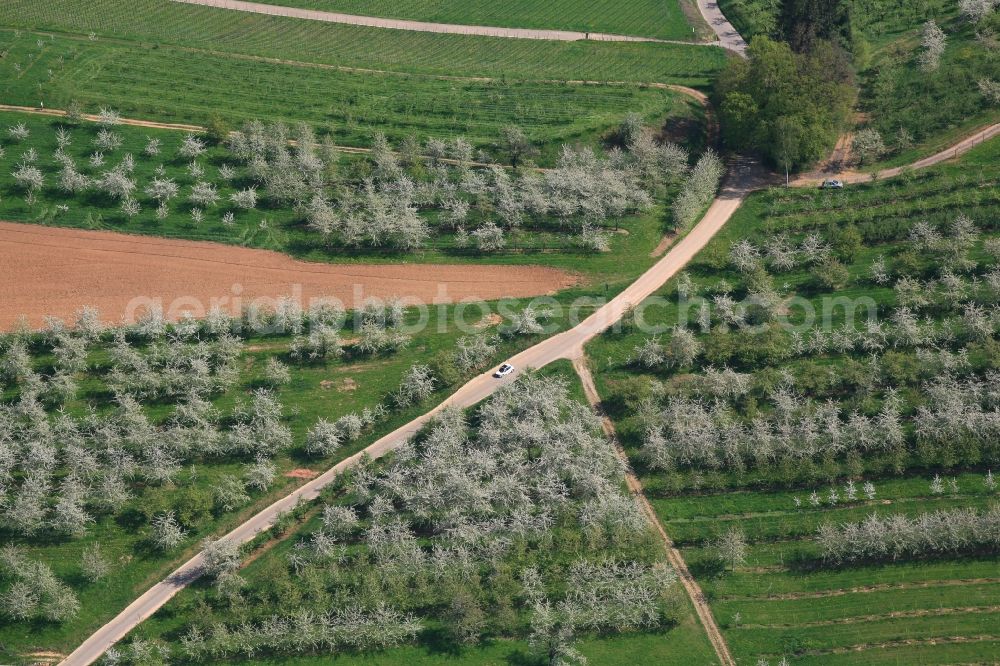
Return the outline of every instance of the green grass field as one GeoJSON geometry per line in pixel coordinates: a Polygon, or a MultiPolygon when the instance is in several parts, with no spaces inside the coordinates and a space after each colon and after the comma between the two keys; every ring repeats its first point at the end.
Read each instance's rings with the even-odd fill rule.
{"type": "Polygon", "coordinates": [[[99,0],[82,7],[72,0],[16,1],[0,6],[0,25],[73,34],[142,43],[148,47],[168,45],[233,54],[259,56],[322,64],[407,73],[452,76],[483,76],[512,79],[539,79],[685,83],[704,86],[728,56],[717,47],[638,43],[558,42],[501,39],[401,31],[332,24],[244,13],[157,0],[139,0],[125,6],[112,0],[99,0]]]}
{"type": "MultiPolygon", "coordinates": [[[[436,666],[444,663],[455,666],[505,666],[509,664],[533,664],[540,663],[531,652],[530,646],[524,641],[494,640],[488,646],[463,648],[457,651],[441,651],[433,647],[415,646],[396,648],[369,654],[348,654],[278,658],[263,656],[248,660],[235,659],[223,662],[232,666],[320,666],[331,664],[338,666],[436,666]]],[[[717,663],[700,626],[685,624],[673,627],[664,633],[628,634],[617,636],[587,638],[580,640],[577,647],[590,663],[605,666],[631,666],[637,663],[655,663],[670,666],[710,666],[717,663]]],[[[156,624],[159,617],[154,617],[149,624],[156,624]]]]}
{"type": "Polygon", "coordinates": [[[518,0],[501,4],[478,0],[459,2],[455,0],[436,0],[432,2],[409,0],[394,3],[383,0],[267,0],[268,4],[299,7],[359,15],[406,19],[430,22],[521,28],[553,29],[598,32],[669,39],[689,40],[693,35],[692,29],[679,5],[683,0],[639,0],[625,4],[607,0],[591,0],[585,3],[565,0],[540,4],[531,0],[518,0]]]}
{"type": "Polygon", "coordinates": [[[463,135],[478,148],[489,147],[503,126],[516,122],[543,148],[540,160],[550,161],[563,143],[594,142],[631,110],[650,118],[671,113],[673,95],[643,84],[676,83],[704,88],[726,60],[725,52],[713,47],[660,44],[624,44],[511,40],[374,29],[242,13],[159,0],[145,0],[125,6],[106,0],[81,6],[60,0],[4,4],[0,10],[0,102],[60,109],[74,100],[89,106],[112,106],[127,115],[165,121],[204,124],[215,117],[234,125],[252,117],[307,122],[329,130],[342,145],[367,146],[375,129],[396,140],[408,135],[448,137],[463,135]]]}
{"type": "Polygon", "coordinates": [[[128,117],[203,125],[216,116],[234,127],[254,118],[307,123],[329,131],[339,145],[369,146],[373,132],[380,131],[396,142],[409,135],[448,138],[464,136],[478,148],[487,148],[496,141],[501,127],[511,124],[520,125],[536,143],[545,147],[540,161],[550,162],[562,143],[595,143],[630,110],[652,119],[680,112],[687,103],[672,91],[631,85],[614,86],[505,81],[465,81],[404,74],[378,74],[250,60],[221,53],[192,53],[184,48],[77,39],[61,35],[52,40],[43,38],[39,49],[40,34],[0,31],[0,50],[9,52],[0,62],[0,100],[7,104],[64,108],[74,100],[93,110],[109,105],[128,117]]]}
{"type": "MultiPolygon", "coordinates": [[[[640,450],[645,436],[638,414],[655,381],[660,394],[684,393],[694,377],[686,371],[641,368],[629,360],[646,335],[627,327],[623,332],[606,334],[587,346],[600,392],[656,510],[709,599],[714,614],[739,664],[788,657],[793,664],[928,664],[989,663],[1000,639],[995,629],[1000,611],[1000,584],[995,553],[839,565],[824,563],[814,537],[821,523],[858,522],[872,513],[914,516],[940,509],[995,506],[1000,494],[986,485],[985,471],[997,461],[971,453],[943,465],[914,450],[891,464],[880,454],[853,461],[836,458],[798,462],[799,470],[781,469],[784,463],[737,472],[714,468],[684,467],[670,474],[651,470],[640,450]],[[743,529],[750,543],[746,562],[730,572],[718,560],[712,542],[734,525],[743,529]],[[860,491],[863,480],[874,483],[875,499],[844,500],[849,477],[860,491]],[[930,487],[935,473],[955,484],[936,494],[930,487]],[[828,498],[832,488],[840,496],[834,504],[828,498]],[[818,506],[809,499],[813,490],[819,495],[818,506]]],[[[794,238],[811,231],[831,239],[848,226],[858,230],[863,245],[847,265],[848,284],[834,292],[837,297],[871,297],[885,321],[897,303],[892,289],[872,284],[868,268],[879,254],[891,265],[907,252],[910,229],[919,219],[943,229],[961,212],[969,216],[987,238],[996,238],[996,221],[1000,212],[999,143],[994,140],[952,163],[899,180],[853,186],[834,195],[804,190],[773,190],[752,195],[735,217],[688,268],[696,289],[705,290],[725,278],[741,293],[740,274],[725,269],[730,245],[742,238],[759,239],[780,232],[794,238]]],[[[881,391],[843,388],[858,356],[831,352],[788,358],[775,340],[743,333],[713,334],[714,343],[703,337],[714,358],[701,361],[692,372],[699,375],[709,363],[751,374],[753,385],[778,380],[777,371],[787,372],[800,392],[818,400],[837,400],[868,415],[879,409],[881,391]]],[[[917,378],[900,368],[916,362],[907,349],[886,350],[884,382],[897,382],[909,416],[920,402],[917,378]]],[[[825,290],[816,288],[807,275],[794,270],[775,277],[785,297],[797,293],[819,306],[825,290]]],[[[971,343],[969,375],[996,368],[994,335],[980,347],[971,343]]],[[[647,322],[677,322],[676,293],[671,283],[660,292],[671,303],[646,310],[647,322]]],[[[770,408],[755,390],[737,403],[736,414],[767,414],[770,408]]],[[[932,276],[937,266],[920,263],[919,274],[932,276]]],[[[990,263],[977,245],[969,252],[979,261],[990,263]]],[[[800,322],[797,305],[789,322],[800,322]]]]}
{"type": "MultiPolygon", "coordinates": [[[[865,659],[863,663],[902,663],[907,652],[915,664],[948,663],[949,657],[937,653],[932,641],[949,642],[962,638],[997,640],[994,630],[1000,598],[995,558],[975,558],[922,563],[894,563],[816,571],[798,561],[816,554],[811,538],[819,521],[857,521],[873,511],[882,515],[931,510],[950,505],[985,507],[998,496],[982,489],[982,474],[959,475],[960,487],[969,491],[941,498],[930,494],[927,479],[919,477],[876,483],[880,498],[853,508],[810,507],[795,508],[789,493],[706,494],[695,498],[664,499],[654,503],[668,531],[687,544],[681,551],[700,581],[727,640],[737,656],[749,661],[763,656],[772,659],[791,654],[793,663],[821,663],[839,653],[865,659]],[[731,573],[720,573],[712,553],[699,545],[733,525],[740,525],[753,540],[746,565],[731,573]],[[785,501],[785,508],[760,511],[755,506],[762,501],[785,501]],[[930,652],[902,642],[915,639],[930,652]]],[[[989,644],[975,643],[963,647],[970,656],[990,654],[989,644]]]]}

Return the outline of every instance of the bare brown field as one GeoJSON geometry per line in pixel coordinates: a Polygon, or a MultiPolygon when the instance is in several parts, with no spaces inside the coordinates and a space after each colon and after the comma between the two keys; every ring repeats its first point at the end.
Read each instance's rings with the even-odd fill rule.
{"type": "Polygon", "coordinates": [[[31,327],[42,326],[46,314],[68,319],[82,306],[96,306],[107,323],[133,322],[151,303],[160,303],[167,318],[175,320],[187,313],[202,317],[214,304],[234,315],[254,300],[265,306],[284,295],[301,300],[303,307],[316,298],[338,299],[349,308],[368,297],[386,298],[397,297],[424,303],[449,303],[469,299],[493,300],[508,297],[527,297],[551,293],[578,283],[578,277],[557,269],[529,266],[411,264],[321,264],[296,260],[280,253],[209,243],[0,222],[0,329],[9,330],[23,320],[31,327]]]}

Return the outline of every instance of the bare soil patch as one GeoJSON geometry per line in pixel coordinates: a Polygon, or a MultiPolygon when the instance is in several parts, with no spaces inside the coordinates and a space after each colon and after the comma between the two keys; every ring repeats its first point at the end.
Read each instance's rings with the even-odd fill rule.
{"type": "Polygon", "coordinates": [[[305,307],[312,298],[338,298],[348,309],[368,297],[399,297],[426,303],[448,303],[467,298],[489,300],[547,294],[579,283],[578,277],[562,270],[533,266],[410,264],[322,264],[295,260],[281,253],[210,243],[0,222],[0,329],[9,330],[22,318],[34,328],[42,325],[45,314],[70,319],[81,306],[96,306],[107,323],[133,322],[152,304],[159,302],[167,319],[176,320],[186,313],[202,317],[214,304],[234,315],[255,300],[265,307],[284,296],[300,299],[305,307]]]}
{"type": "Polygon", "coordinates": [[[853,171],[852,150],[854,135],[854,131],[847,131],[840,136],[830,156],[815,165],[811,170],[799,177],[818,181],[822,181],[835,175],[848,171],[853,171]]]}
{"type": "Polygon", "coordinates": [[[650,252],[650,257],[657,258],[663,255],[674,242],[677,238],[677,233],[670,233],[665,235],[654,249],[650,252]]]}
{"type": "Polygon", "coordinates": [[[256,344],[254,345],[249,345],[245,346],[245,351],[250,352],[273,351],[286,349],[286,345],[278,344],[256,344]]]}
{"type": "Polygon", "coordinates": [[[285,473],[284,476],[289,478],[304,479],[311,479],[316,477],[320,473],[306,468],[298,468],[285,473]]]}
{"type": "Polygon", "coordinates": [[[480,329],[488,328],[497,326],[503,322],[503,317],[497,313],[491,313],[482,319],[481,321],[476,324],[475,328],[480,329]]]}
{"type": "Polygon", "coordinates": [[[51,651],[37,651],[24,654],[23,656],[31,660],[30,664],[51,664],[59,662],[67,656],[59,652],[51,651]]]}

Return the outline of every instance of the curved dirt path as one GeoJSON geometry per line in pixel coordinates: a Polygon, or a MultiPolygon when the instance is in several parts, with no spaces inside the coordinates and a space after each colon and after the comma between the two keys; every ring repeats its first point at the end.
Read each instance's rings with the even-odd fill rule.
{"type": "Polygon", "coordinates": [[[0,277],[0,330],[8,330],[24,320],[32,327],[41,327],[47,314],[70,320],[82,305],[98,307],[104,320],[113,324],[134,321],[150,303],[160,303],[168,319],[176,320],[186,312],[203,317],[214,303],[234,315],[254,300],[265,306],[283,295],[297,299],[306,308],[311,298],[335,298],[350,309],[368,297],[399,297],[426,304],[544,295],[578,283],[577,276],[555,269],[535,266],[439,264],[324,264],[296,260],[277,252],[212,243],[14,223],[0,222],[0,254],[5,262],[0,277]]]}
{"type": "Polygon", "coordinates": [[[691,42],[595,32],[586,32],[559,30],[511,28],[427,22],[411,20],[365,16],[237,0],[172,0],[177,2],[237,11],[332,23],[410,31],[481,36],[517,39],[561,41],[577,41],[586,40],[612,42],[648,42],[714,46],[714,43],[691,42]]]}
{"type": "Polygon", "coordinates": [[[801,173],[796,177],[795,181],[803,180],[821,182],[835,174],[849,170],[846,165],[850,164],[854,130],[849,130],[840,135],[829,157],[814,166],[807,172],[801,173]]]}
{"type": "MultiPolygon", "coordinates": [[[[122,118],[119,124],[130,126],[189,132],[203,132],[207,129],[199,125],[176,123],[170,123],[154,121],[122,118]]],[[[0,111],[9,111],[56,117],[64,117],[68,115],[65,110],[5,104],[0,104],[0,111]]],[[[80,114],[83,119],[90,122],[99,122],[100,116],[93,114],[80,114]]]]}
{"type": "MultiPolygon", "coordinates": [[[[290,510],[300,501],[312,501],[343,472],[358,464],[364,458],[380,458],[405,443],[436,415],[446,408],[469,408],[480,402],[528,368],[540,368],[556,360],[582,356],[584,344],[618,321],[630,309],[654,293],[689,262],[714,236],[738,209],[745,197],[763,183],[760,171],[747,161],[736,164],[730,178],[702,220],[657,263],[613,299],[573,328],[546,339],[509,359],[517,370],[503,380],[497,380],[488,372],[475,377],[430,411],[378,440],[362,451],[346,459],[263,510],[224,536],[241,544],[251,540],[260,532],[269,528],[281,514],[290,510]]],[[[203,560],[200,552],[183,564],[164,580],[150,588],[117,616],[88,638],[62,662],[66,666],[85,666],[94,662],[110,647],[165,604],[182,589],[201,576],[203,560]]]]}
{"type": "MultiPolygon", "coordinates": [[[[876,180],[886,179],[896,177],[909,170],[917,170],[933,166],[956,158],[966,153],[985,142],[1000,135],[1000,122],[979,130],[949,147],[935,154],[919,160],[908,165],[886,169],[877,172],[876,180]]],[[[857,183],[868,182],[872,181],[872,175],[854,170],[847,170],[841,172],[822,175],[811,173],[800,176],[790,184],[795,187],[817,186],[827,179],[836,179],[846,183],[857,183]]]]}
{"type": "Polygon", "coordinates": [[[668,560],[677,573],[680,581],[695,609],[697,617],[706,633],[720,663],[724,666],[736,666],[736,663],[716,621],[705,596],[697,582],[690,572],[682,555],[666,532],[652,505],[644,494],[644,488],[641,481],[632,470],[628,456],[620,443],[613,423],[610,418],[603,413],[600,396],[585,357],[581,356],[572,360],[572,364],[580,379],[587,399],[591,406],[601,418],[603,430],[611,442],[618,457],[624,463],[626,484],[629,490],[638,501],[651,525],[653,525],[665,550],[668,560]]]}

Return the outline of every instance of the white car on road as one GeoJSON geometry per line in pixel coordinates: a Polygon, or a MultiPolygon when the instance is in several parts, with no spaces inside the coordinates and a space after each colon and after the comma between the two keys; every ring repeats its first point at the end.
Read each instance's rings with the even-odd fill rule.
{"type": "Polygon", "coordinates": [[[494,378],[501,378],[505,377],[509,375],[514,371],[514,367],[508,363],[504,363],[499,367],[493,375],[494,378]]]}

